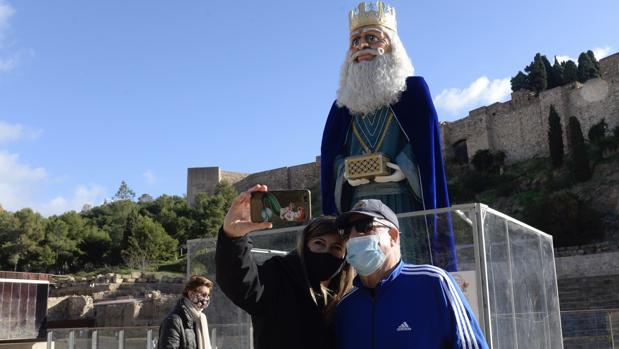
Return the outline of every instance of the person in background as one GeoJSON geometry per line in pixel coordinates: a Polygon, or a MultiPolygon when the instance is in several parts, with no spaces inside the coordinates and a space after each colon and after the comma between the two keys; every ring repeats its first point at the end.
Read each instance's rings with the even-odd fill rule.
{"type": "Polygon", "coordinates": [[[320,217],[313,220],[303,229],[296,249],[284,256],[274,256],[259,266],[251,255],[252,243],[248,234],[253,231],[273,227],[270,222],[256,223],[250,221],[250,199],[252,191],[267,191],[266,185],[256,185],[248,191],[240,194],[231,205],[218,236],[216,251],[216,268],[217,282],[223,292],[238,306],[251,315],[253,327],[254,345],[256,349],[312,349],[333,348],[334,342],[333,333],[330,327],[331,316],[336,304],[349,289],[353,277],[351,268],[345,261],[346,250],[345,243],[335,226],[334,218],[320,217]]]}
{"type": "Polygon", "coordinates": [[[210,280],[203,276],[193,275],[186,284],[183,292],[183,296],[177,303],[170,313],[165,317],[160,326],[159,333],[158,349],[211,349],[207,319],[203,311],[210,303],[210,295],[213,284],[210,280]]]}

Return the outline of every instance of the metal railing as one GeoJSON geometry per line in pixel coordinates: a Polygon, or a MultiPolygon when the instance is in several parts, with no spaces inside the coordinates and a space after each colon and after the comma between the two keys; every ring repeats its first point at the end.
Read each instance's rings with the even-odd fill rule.
{"type": "Polygon", "coordinates": [[[112,327],[52,329],[47,332],[47,349],[152,349],[156,348],[158,336],[158,327],[149,326],[147,327],[112,327]]]}
{"type": "MultiPolygon", "coordinates": [[[[47,332],[47,349],[155,349],[157,346],[159,326],[139,326],[137,327],[104,327],[82,328],[66,328],[52,329],[47,332]]],[[[218,330],[220,331],[245,329],[246,325],[230,325],[210,324],[210,337],[213,349],[217,349],[218,337],[218,330]]],[[[235,345],[234,341],[229,338],[221,338],[219,342],[223,339],[228,340],[228,344],[235,345]]],[[[253,348],[252,337],[250,332],[250,341],[249,346],[253,348]]]]}

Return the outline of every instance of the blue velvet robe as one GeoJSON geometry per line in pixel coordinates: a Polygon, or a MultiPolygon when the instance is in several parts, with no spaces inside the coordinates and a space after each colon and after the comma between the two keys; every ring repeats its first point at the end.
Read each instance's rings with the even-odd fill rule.
{"type": "MultiPolygon", "coordinates": [[[[398,102],[391,106],[398,122],[409,141],[419,170],[422,192],[423,210],[450,207],[441,149],[440,132],[437,116],[428,87],[424,79],[418,76],[413,76],[406,79],[407,88],[402,94],[398,102]]],[[[335,190],[334,161],[345,145],[346,139],[353,119],[347,108],[341,108],[334,102],[327,119],[323,134],[321,149],[321,185],[322,207],[323,213],[327,215],[338,215],[338,211],[334,196],[335,190]]],[[[432,250],[438,253],[443,252],[452,256],[439,266],[449,270],[457,270],[455,258],[453,235],[451,232],[439,234],[433,224],[432,250]]],[[[348,183],[343,183],[342,196],[352,189],[348,183]]]]}

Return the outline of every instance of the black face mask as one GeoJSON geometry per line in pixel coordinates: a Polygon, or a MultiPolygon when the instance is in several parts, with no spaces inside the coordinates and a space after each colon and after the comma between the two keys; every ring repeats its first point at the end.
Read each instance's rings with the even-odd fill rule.
{"type": "Polygon", "coordinates": [[[335,257],[329,253],[316,253],[311,251],[306,247],[304,253],[306,267],[311,284],[314,285],[322,281],[328,280],[340,271],[345,261],[345,258],[339,258],[335,257]]]}

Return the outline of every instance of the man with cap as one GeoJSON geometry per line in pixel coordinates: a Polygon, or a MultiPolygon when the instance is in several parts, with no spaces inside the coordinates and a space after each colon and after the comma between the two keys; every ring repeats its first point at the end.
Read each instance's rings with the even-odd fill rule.
{"type": "Polygon", "coordinates": [[[443,269],[429,265],[415,265],[404,263],[401,259],[398,216],[378,199],[368,199],[357,202],[351,210],[337,217],[336,224],[345,238],[349,238],[347,245],[347,261],[354,267],[358,274],[354,281],[355,288],[342,299],[337,307],[335,321],[338,349],[391,348],[421,348],[425,349],[442,348],[489,348],[470,307],[454,279],[443,269]]]}

